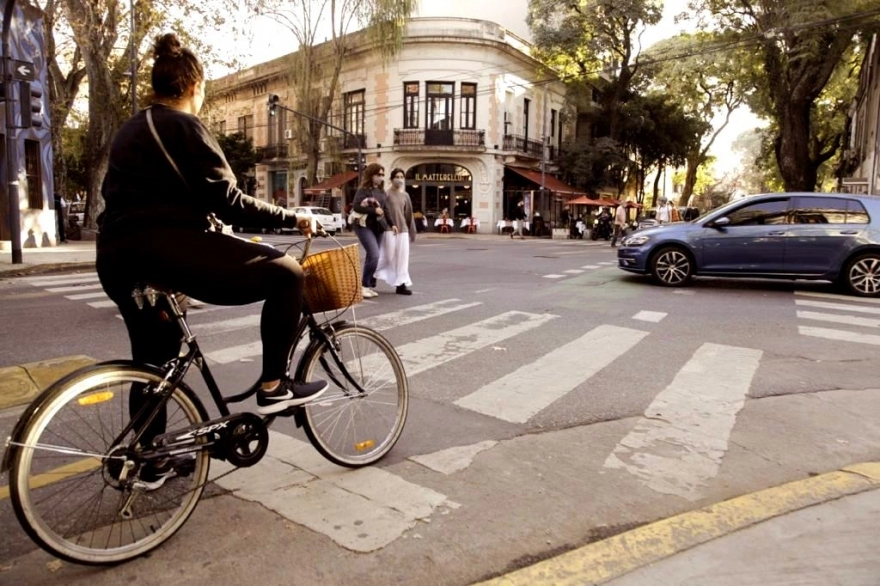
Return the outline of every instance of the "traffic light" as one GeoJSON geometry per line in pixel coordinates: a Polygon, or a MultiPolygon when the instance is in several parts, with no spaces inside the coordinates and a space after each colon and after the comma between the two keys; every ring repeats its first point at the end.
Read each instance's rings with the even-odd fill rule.
{"type": "Polygon", "coordinates": [[[277,115],[277,107],[280,100],[279,96],[275,94],[269,94],[267,104],[268,102],[268,108],[269,116],[273,117],[277,115]]]}
{"type": "Polygon", "coordinates": [[[38,87],[33,86],[29,81],[21,81],[20,86],[21,116],[21,126],[25,128],[33,126],[39,128],[43,125],[42,111],[43,107],[42,94],[42,90],[38,87]]]}

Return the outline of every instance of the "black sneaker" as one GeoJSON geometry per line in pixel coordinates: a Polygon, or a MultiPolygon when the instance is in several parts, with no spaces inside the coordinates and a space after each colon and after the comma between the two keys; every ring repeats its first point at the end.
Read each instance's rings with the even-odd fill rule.
{"type": "Polygon", "coordinates": [[[178,476],[183,477],[190,475],[194,470],[196,455],[193,453],[168,458],[157,462],[147,462],[141,469],[138,479],[134,483],[132,488],[148,492],[157,490],[163,486],[167,480],[178,476]]]}
{"type": "Polygon", "coordinates": [[[412,290],[408,289],[406,285],[399,285],[396,289],[396,294],[405,295],[412,295],[412,290]]]}
{"type": "Polygon", "coordinates": [[[282,381],[276,389],[269,394],[261,390],[257,393],[258,414],[267,415],[282,411],[290,407],[305,404],[321,396],[329,386],[327,382],[322,380],[317,380],[309,382],[295,382],[288,379],[282,381]]]}

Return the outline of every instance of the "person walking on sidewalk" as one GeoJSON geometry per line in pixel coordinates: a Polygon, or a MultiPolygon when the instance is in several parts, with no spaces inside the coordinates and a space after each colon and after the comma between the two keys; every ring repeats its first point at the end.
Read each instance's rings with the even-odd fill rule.
{"type": "Polygon", "coordinates": [[[627,211],[624,204],[620,204],[616,210],[614,222],[614,231],[611,246],[615,247],[618,239],[625,237],[625,232],[627,220],[627,211]]]}
{"type": "Polygon", "coordinates": [[[523,233],[524,223],[526,216],[524,206],[524,201],[520,199],[513,211],[512,216],[514,223],[514,229],[510,235],[512,240],[516,234],[520,239],[524,239],[523,233]]]}
{"type": "MultiPolygon", "coordinates": [[[[260,331],[263,349],[261,378],[257,384],[257,412],[268,415],[311,401],[324,393],[328,386],[325,381],[298,382],[285,376],[302,305],[303,271],[295,259],[275,248],[211,230],[210,213],[229,224],[275,228],[299,228],[306,237],[310,232],[310,222],[285,209],[246,195],[236,187],[237,180],[211,130],[197,117],[204,102],[205,74],[194,52],[182,46],[176,34],[158,36],[153,47],[154,62],[151,77],[154,94],[151,106],[135,114],[120,127],[110,147],[108,169],[101,188],[106,207],[98,219],[100,228],[96,248],[96,269],[105,292],[118,306],[130,338],[133,360],[159,365],[179,356],[181,344],[180,331],[174,322],[167,319],[167,300],[139,310],[131,292],[147,284],[217,305],[238,306],[263,301],[260,331]]],[[[143,467],[139,474],[148,489],[155,489],[176,472],[171,459],[143,467]]],[[[143,384],[140,389],[131,388],[130,414],[138,414],[152,397],[143,384]]],[[[166,418],[163,412],[149,431],[153,435],[164,432],[166,418]]]]}
{"type": "Polygon", "coordinates": [[[366,253],[362,277],[362,293],[364,298],[375,298],[378,294],[374,289],[376,282],[375,272],[379,262],[383,236],[389,224],[385,216],[385,208],[386,196],[384,189],[384,182],[385,172],[383,167],[375,162],[366,167],[363,180],[354,197],[353,202],[352,224],[359,241],[364,248],[366,253]]]}
{"type": "Polygon", "coordinates": [[[405,188],[405,174],[402,169],[396,168],[391,171],[392,185],[386,193],[386,205],[388,228],[384,233],[379,263],[375,276],[396,287],[396,294],[411,295],[413,291],[408,288],[412,283],[409,273],[409,251],[411,242],[415,242],[416,230],[410,197],[405,188]]]}
{"type": "Polygon", "coordinates": [[[58,228],[58,238],[59,242],[63,243],[67,241],[66,232],[66,227],[68,215],[68,205],[66,200],[62,194],[56,192],[54,195],[54,201],[56,212],[56,216],[58,228]]]}

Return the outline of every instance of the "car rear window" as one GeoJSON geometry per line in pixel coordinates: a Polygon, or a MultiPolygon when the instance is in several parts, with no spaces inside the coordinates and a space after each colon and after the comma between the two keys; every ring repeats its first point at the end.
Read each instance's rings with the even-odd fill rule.
{"type": "Polygon", "coordinates": [[[856,200],[847,200],[847,212],[846,223],[853,224],[868,224],[870,220],[869,215],[862,203],[856,200]]]}
{"type": "Polygon", "coordinates": [[[795,204],[792,216],[792,223],[799,224],[841,224],[846,223],[847,205],[847,199],[824,197],[801,197],[795,199],[795,204]]]}

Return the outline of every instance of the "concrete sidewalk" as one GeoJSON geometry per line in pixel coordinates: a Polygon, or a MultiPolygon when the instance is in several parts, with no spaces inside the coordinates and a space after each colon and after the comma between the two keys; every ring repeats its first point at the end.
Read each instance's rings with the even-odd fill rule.
{"type": "Polygon", "coordinates": [[[880,461],[850,466],[837,471],[752,493],[659,521],[574,550],[481,584],[497,586],[567,585],[604,584],[615,586],[674,586],[696,584],[708,586],[757,586],[783,584],[816,585],[877,586],[880,582],[880,531],[877,526],[880,515],[880,461]]]}
{"type": "Polygon", "coordinates": [[[84,270],[93,269],[95,260],[95,241],[69,241],[53,247],[29,248],[22,249],[22,264],[12,264],[11,251],[7,248],[0,251],[0,278],[5,278],[31,274],[49,273],[59,271],[80,269],[84,270]]]}

